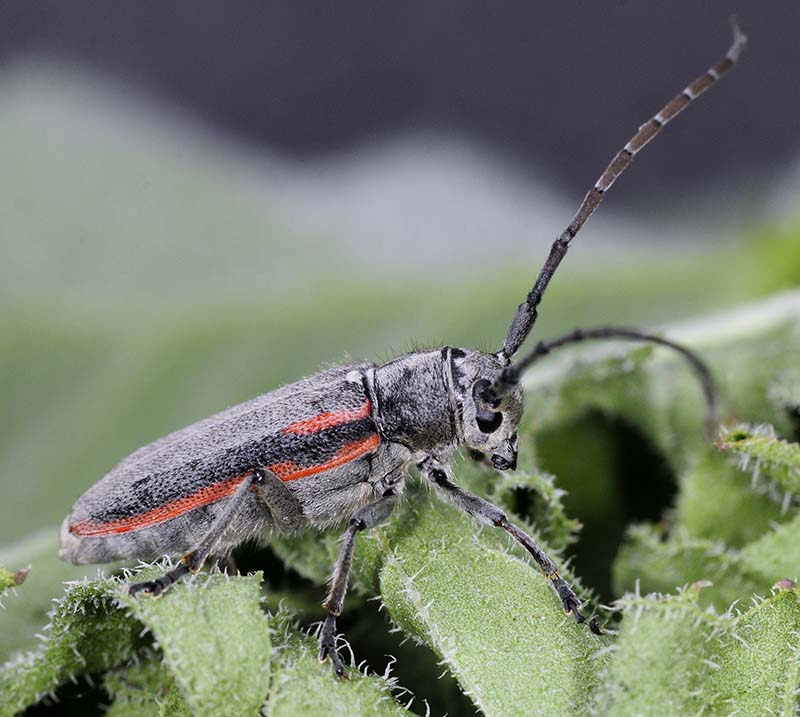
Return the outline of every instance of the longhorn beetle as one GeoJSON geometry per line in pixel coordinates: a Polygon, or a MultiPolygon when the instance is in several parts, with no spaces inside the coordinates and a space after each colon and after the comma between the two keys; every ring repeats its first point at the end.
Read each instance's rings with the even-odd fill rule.
{"type": "MultiPolygon", "coordinates": [[[[343,607],[356,535],[387,519],[402,495],[407,468],[414,466],[464,511],[483,523],[502,528],[527,550],[545,574],[566,611],[582,624],[581,602],[546,553],[498,507],[456,485],[450,464],[456,450],[464,445],[473,459],[488,463],[500,472],[516,468],[518,428],[523,408],[521,373],[540,358],[565,344],[611,338],[657,343],[681,353],[698,375],[706,401],[706,430],[712,431],[715,419],[715,389],[709,369],[691,350],[648,332],[611,326],[574,331],[554,340],[538,342],[527,355],[512,361],[534,325],[542,296],[577,233],[633,158],[673,118],[735,65],[747,41],[734,19],[732,44],[724,58],[672,99],[633,136],[590,189],[570,224],[555,241],[533,287],[513,318],[502,348],[494,354],[451,347],[405,354],[380,366],[366,363],[333,368],[243,403],[160,439],[125,458],[77,500],[62,527],[60,556],[75,563],[101,563],[120,559],[151,558],[164,554],[183,555],[179,564],[154,581],[131,584],[128,591],[157,596],[182,577],[199,570],[209,556],[225,558],[237,544],[272,530],[291,532],[307,525],[324,527],[349,518],[325,603],[327,614],[320,633],[320,660],[330,658],[336,675],[344,676],[344,667],[335,647],[336,619],[343,607]]],[[[591,631],[601,632],[592,618],[591,631]]]]}

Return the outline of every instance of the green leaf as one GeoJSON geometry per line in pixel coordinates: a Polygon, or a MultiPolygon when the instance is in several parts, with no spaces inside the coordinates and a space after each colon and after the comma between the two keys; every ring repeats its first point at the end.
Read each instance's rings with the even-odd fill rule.
{"type": "Polygon", "coordinates": [[[763,581],[772,584],[782,579],[787,578],[797,579],[800,574],[800,514],[795,514],[790,521],[776,526],[757,540],[753,541],[744,547],[740,553],[740,559],[743,569],[754,575],[763,576],[763,581]]]}
{"type": "Polygon", "coordinates": [[[157,654],[148,654],[142,661],[127,668],[112,671],[106,675],[104,685],[113,701],[106,713],[107,717],[192,717],[192,712],[175,679],[157,654]]]}
{"type": "Polygon", "coordinates": [[[630,529],[625,543],[621,548],[614,567],[614,583],[616,591],[637,590],[668,593],[685,584],[696,582],[710,582],[702,595],[703,602],[723,609],[735,601],[749,598],[752,594],[765,592],[777,578],[771,580],[759,571],[751,571],[739,552],[727,546],[721,541],[693,537],[681,531],[674,532],[667,541],[653,526],[643,525],[630,529]]]}
{"type": "Polygon", "coordinates": [[[717,713],[737,711],[741,714],[781,714],[788,717],[797,713],[797,701],[800,683],[800,601],[794,588],[781,591],[747,611],[736,619],[731,630],[720,634],[720,651],[717,662],[707,671],[708,681],[703,694],[713,698],[717,713]]]}
{"type": "MultiPolygon", "coordinates": [[[[261,610],[260,572],[241,578],[214,573],[192,577],[178,584],[158,599],[129,596],[126,582],[116,578],[83,580],[69,584],[65,596],[55,605],[42,647],[7,663],[0,668],[0,715],[10,717],[76,676],[106,672],[105,686],[113,701],[109,713],[114,717],[143,714],[164,717],[242,716],[259,715],[267,697],[270,702],[270,714],[327,714],[331,704],[343,714],[397,715],[406,713],[393,699],[394,680],[352,674],[349,681],[337,683],[328,665],[321,665],[316,657],[316,641],[294,629],[291,616],[281,612],[269,619],[261,610]],[[331,689],[330,700],[318,701],[326,686],[331,689]],[[310,683],[319,687],[310,692],[310,683]]],[[[129,580],[148,580],[164,572],[164,564],[137,571],[129,580]]]]}
{"type": "Polygon", "coordinates": [[[730,547],[742,547],[772,529],[773,525],[788,520],[791,516],[781,511],[781,506],[767,496],[754,493],[749,480],[745,479],[741,472],[726,455],[718,451],[707,450],[695,462],[680,478],[680,491],[677,501],[674,530],[682,531],[695,537],[722,541],[730,547]]]}
{"type": "Polygon", "coordinates": [[[772,426],[764,424],[753,426],[746,424],[739,424],[723,431],[715,444],[719,449],[730,452],[738,457],[739,469],[751,475],[753,489],[765,492],[781,502],[786,510],[794,495],[800,493],[800,444],[786,441],[779,438],[772,426]]]}
{"type": "Polygon", "coordinates": [[[319,662],[317,655],[319,648],[315,638],[299,633],[294,626],[292,617],[284,612],[273,616],[271,622],[274,632],[273,640],[277,647],[273,669],[273,678],[268,701],[268,712],[271,717],[287,717],[323,715],[368,715],[378,717],[396,717],[409,714],[394,699],[392,691],[396,686],[392,679],[373,676],[365,676],[351,669],[347,680],[335,680],[329,664],[319,662]]]}
{"type": "MultiPolygon", "coordinates": [[[[261,572],[233,579],[218,573],[181,581],[157,600],[143,595],[134,599],[123,590],[120,600],[137,620],[147,627],[194,715],[258,715],[268,690],[270,675],[270,643],[266,619],[260,607],[261,572]]],[[[163,573],[163,566],[137,573],[135,580],[149,580],[163,573]]]]}
{"type": "MultiPolygon", "coordinates": [[[[44,644],[39,650],[19,657],[3,666],[0,672],[0,691],[4,696],[2,715],[11,715],[78,675],[105,671],[128,662],[144,646],[143,627],[153,635],[164,662],[195,715],[257,715],[268,690],[270,647],[267,621],[260,609],[260,574],[235,579],[213,574],[196,578],[177,586],[161,599],[133,599],[127,594],[126,585],[115,579],[84,580],[72,583],[53,611],[44,644]]],[[[163,569],[155,566],[136,575],[145,579],[163,569]]]]}
{"type": "Polygon", "coordinates": [[[691,590],[675,596],[649,596],[627,595],[616,604],[616,608],[623,611],[623,619],[610,664],[598,697],[598,712],[608,716],[639,715],[678,715],[697,714],[707,698],[698,695],[707,671],[706,660],[715,655],[716,645],[709,647],[709,636],[722,627],[724,620],[701,610],[697,604],[697,590],[691,590]]]}
{"type": "Polygon", "coordinates": [[[713,585],[703,592],[704,600],[720,608],[739,600],[748,599],[754,594],[762,594],[772,585],[784,579],[797,579],[800,571],[800,515],[795,515],[788,522],[776,525],[757,539],[738,549],[731,548],[723,542],[689,536],[683,531],[673,531],[668,540],[651,526],[639,526],[630,530],[626,544],[621,549],[614,568],[615,584],[618,590],[631,589],[638,584],[646,591],[668,592],[687,582],[708,581],[713,585]]]}
{"type": "Polygon", "coordinates": [[[800,599],[795,589],[782,590],[765,600],[761,600],[744,613],[718,613],[700,608],[698,597],[702,584],[674,596],[628,594],[616,604],[623,616],[620,631],[598,700],[598,712],[615,717],[626,715],[702,714],[717,715],[796,714],[800,647],[800,599]]]}
{"type": "Polygon", "coordinates": [[[420,503],[415,510],[413,530],[386,543],[386,560],[381,573],[381,593],[390,615],[403,631],[430,645],[484,715],[580,714],[587,711],[597,685],[597,671],[603,666],[608,638],[594,636],[585,625],[578,625],[562,612],[561,605],[544,576],[529,565],[518,548],[499,544],[495,536],[487,536],[488,528],[477,538],[475,523],[450,506],[438,500],[420,503]]]}
{"type": "Polygon", "coordinates": [[[131,659],[141,641],[141,627],[127,611],[118,609],[119,584],[113,581],[84,579],[70,584],[65,595],[55,603],[41,649],[12,659],[0,668],[0,694],[4,695],[0,707],[0,715],[10,717],[78,675],[103,672],[131,659]]]}

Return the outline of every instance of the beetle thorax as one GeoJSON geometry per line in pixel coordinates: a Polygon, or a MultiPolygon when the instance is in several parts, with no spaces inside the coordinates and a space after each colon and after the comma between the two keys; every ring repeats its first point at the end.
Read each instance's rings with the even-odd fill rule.
{"type": "Polygon", "coordinates": [[[415,452],[432,453],[453,452],[459,440],[455,410],[442,350],[410,353],[399,357],[375,369],[372,373],[370,384],[373,406],[373,415],[383,440],[402,444],[415,452]]]}

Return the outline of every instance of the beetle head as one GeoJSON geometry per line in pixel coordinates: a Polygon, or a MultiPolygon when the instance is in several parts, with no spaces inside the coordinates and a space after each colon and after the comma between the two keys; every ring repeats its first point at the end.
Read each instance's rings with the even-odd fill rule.
{"type": "Polygon", "coordinates": [[[451,362],[454,388],[461,411],[461,440],[468,448],[472,457],[493,466],[496,470],[507,470],[516,468],[518,443],[517,430],[522,414],[523,406],[522,390],[518,386],[501,400],[490,395],[489,388],[508,363],[504,356],[473,351],[453,349],[451,362]]]}

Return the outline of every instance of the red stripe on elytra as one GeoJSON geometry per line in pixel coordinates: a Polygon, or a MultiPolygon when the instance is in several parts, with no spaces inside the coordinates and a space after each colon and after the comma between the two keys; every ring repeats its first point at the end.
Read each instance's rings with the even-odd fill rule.
{"type": "Polygon", "coordinates": [[[69,529],[71,533],[82,537],[89,536],[99,536],[123,533],[151,526],[174,518],[193,509],[209,504],[230,496],[235,492],[239,485],[248,473],[205,487],[190,495],[171,501],[139,515],[130,516],[102,523],[91,520],[85,520],[71,525],[69,529]]]}
{"type": "Polygon", "coordinates": [[[312,434],[333,427],[369,417],[371,410],[371,404],[368,399],[365,404],[359,408],[330,412],[323,412],[313,417],[291,423],[281,431],[285,434],[305,435],[312,434]]]}
{"type": "Polygon", "coordinates": [[[337,467],[343,465],[376,448],[380,442],[379,434],[373,434],[367,438],[344,445],[336,452],[333,458],[324,463],[303,467],[291,462],[283,462],[274,464],[267,467],[284,482],[294,480],[337,467]]]}
{"type": "MultiPolygon", "coordinates": [[[[246,477],[250,475],[249,472],[203,488],[192,494],[172,501],[141,514],[104,522],[86,520],[73,524],[69,528],[70,533],[82,537],[97,537],[124,533],[152,526],[174,518],[192,510],[231,496],[246,477]]],[[[377,433],[364,439],[349,443],[341,447],[329,461],[307,467],[299,466],[291,462],[283,462],[270,465],[268,469],[275,473],[283,481],[290,481],[325,471],[343,465],[376,448],[381,441],[377,433]]]]}

